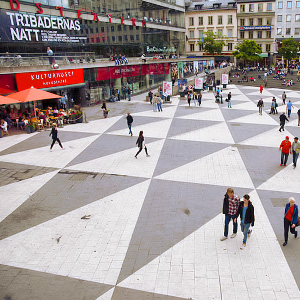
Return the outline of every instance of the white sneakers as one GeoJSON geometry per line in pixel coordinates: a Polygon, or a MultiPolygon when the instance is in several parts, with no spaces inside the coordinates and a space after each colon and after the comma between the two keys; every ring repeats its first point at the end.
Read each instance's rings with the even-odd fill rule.
{"type": "Polygon", "coordinates": [[[235,238],[237,234],[235,233],[234,232],[231,236],[231,238],[235,238]]]}
{"type": "Polygon", "coordinates": [[[223,241],[227,239],[227,236],[224,236],[219,239],[222,241],[223,241]]]}
{"type": "Polygon", "coordinates": [[[242,251],[246,246],[246,244],[243,243],[240,248],[242,251]]]}

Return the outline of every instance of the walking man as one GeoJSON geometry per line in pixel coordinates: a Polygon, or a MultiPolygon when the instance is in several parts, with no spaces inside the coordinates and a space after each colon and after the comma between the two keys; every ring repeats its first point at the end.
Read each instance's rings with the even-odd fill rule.
{"type": "Polygon", "coordinates": [[[262,108],[264,107],[264,103],[262,97],[258,102],[257,106],[259,109],[259,114],[262,115],[262,108]]]}
{"type": "Polygon", "coordinates": [[[289,136],[286,136],[285,140],[283,140],[279,148],[279,151],[281,151],[281,162],[280,166],[284,165],[285,167],[286,165],[290,151],[291,151],[291,142],[289,140],[289,136]]]}
{"type": "Polygon", "coordinates": [[[53,127],[49,135],[50,137],[52,134],[52,143],[50,147],[50,151],[52,151],[52,149],[56,141],[58,142],[60,147],[63,149],[64,149],[61,143],[59,137],[58,139],[58,135],[57,124],[55,123],[53,123],[53,127]]]}
{"type": "Polygon", "coordinates": [[[284,240],[283,246],[286,246],[288,241],[288,231],[290,230],[291,233],[295,235],[295,238],[297,238],[297,232],[295,229],[297,223],[298,217],[298,207],[295,203],[295,199],[292,197],[289,198],[289,203],[286,204],[284,218],[284,236],[285,242],[284,240]]]}
{"type": "Polygon", "coordinates": [[[292,108],[294,108],[293,104],[292,103],[290,99],[289,102],[287,104],[287,108],[286,108],[288,116],[289,119],[291,114],[292,108]]]}
{"type": "Polygon", "coordinates": [[[127,91],[128,97],[128,101],[131,101],[131,90],[129,86],[128,85],[127,91]]]}
{"type": "Polygon", "coordinates": [[[220,100],[221,102],[219,103],[223,104],[223,91],[221,88],[220,93],[220,100]]]}
{"type": "Polygon", "coordinates": [[[289,122],[288,118],[286,117],[284,112],[280,115],[279,120],[280,118],[280,127],[279,131],[281,132],[281,130],[285,131],[284,127],[285,125],[285,121],[288,121],[289,122]]]}
{"type": "Polygon", "coordinates": [[[122,88],[122,95],[124,100],[126,100],[126,92],[127,94],[126,88],[124,85],[122,88]]]}
{"type": "Polygon", "coordinates": [[[131,134],[131,137],[133,135],[131,127],[133,122],[133,117],[129,114],[131,113],[128,113],[126,118],[127,120],[127,122],[129,130],[129,134],[131,134]]]}
{"type": "Polygon", "coordinates": [[[228,101],[228,108],[232,108],[231,103],[231,92],[229,92],[228,95],[227,99],[228,101]]]}
{"type": "Polygon", "coordinates": [[[219,240],[223,241],[227,239],[228,237],[228,226],[232,218],[233,222],[233,235],[232,233],[231,238],[235,237],[237,233],[237,227],[236,214],[237,214],[240,201],[240,198],[236,195],[234,195],[234,191],[232,188],[228,188],[226,193],[224,197],[223,206],[223,214],[225,214],[225,219],[224,236],[219,240]]]}
{"type": "MultiPolygon", "coordinates": [[[[241,232],[242,230],[244,236],[242,245],[241,245],[240,249],[242,250],[246,247],[247,237],[251,235],[252,230],[249,229],[251,224],[253,228],[255,219],[254,214],[254,208],[251,201],[250,200],[250,196],[247,194],[243,196],[243,201],[240,202],[236,218],[240,216],[241,222],[241,232]]],[[[237,221],[236,219],[234,220],[237,221]]]]}
{"type": "Polygon", "coordinates": [[[162,99],[159,97],[157,97],[157,104],[158,112],[161,111],[162,113],[162,99]]]}
{"type": "Polygon", "coordinates": [[[286,97],[286,95],[285,90],[282,95],[282,104],[285,105],[286,97]]]}
{"type": "Polygon", "coordinates": [[[150,90],[148,94],[150,102],[150,104],[152,104],[153,92],[150,90]]]}
{"type": "Polygon", "coordinates": [[[299,156],[300,150],[300,143],[298,139],[298,137],[295,137],[291,148],[293,156],[293,168],[296,168],[297,160],[299,156]]]}
{"type": "Polygon", "coordinates": [[[188,92],[187,100],[188,102],[189,107],[190,107],[191,99],[191,92],[188,92]]]}

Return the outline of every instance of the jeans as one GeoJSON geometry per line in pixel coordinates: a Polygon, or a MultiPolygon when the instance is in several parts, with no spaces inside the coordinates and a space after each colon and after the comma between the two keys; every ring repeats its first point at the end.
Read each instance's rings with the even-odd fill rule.
{"type": "Polygon", "coordinates": [[[284,220],[284,235],[285,243],[289,242],[288,241],[288,232],[290,228],[290,232],[293,234],[295,234],[296,233],[295,228],[296,227],[292,228],[292,222],[288,220],[285,217],[284,220]]]}
{"type": "Polygon", "coordinates": [[[241,230],[243,233],[244,234],[243,243],[246,244],[248,233],[249,229],[251,224],[249,223],[243,224],[245,223],[241,223],[241,230]]]}
{"type": "Polygon", "coordinates": [[[156,112],[157,111],[157,107],[156,103],[153,103],[153,111],[156,112]]]}
{"type": "Polygon", "coordinates": [[[129,134],[133,135],[131,128],[131,124],[128,124],[129,132],[129,134]]]}
{"type": "Polygon", "coordinates": [[[126,93],[123,92],[123,99],[126,100],[126,93]]]}
{"type": "Polygon", "coordinates": [[[221,104],[223,104],[223,96],[221,96],[221,104]]]}
{"type": "Polygon", "coordinates": [[[298,156],[299,158],[299,153],[296,153],[294,150],[293,153],[293,161],[294,167],[296,167],[298,156]]]}
{"type": "Polygon", "coordinates": [[[131,94],[128,94],[128,101],[131,101],[131,94]]]}
{"type": "Polygon", "coordinates": [[[231,108],[231,100],[228,100],[228,108],[231,108]]]}
{"type": "Polygon", "coordinates": [[[232,215],[226,214],[225,216],[225,220],[224,235],[225,236],[227,237],[228,235],[228,226],[232,218],[233,222],[233,233],[237,233],[237,222],[234,222],[234,215],[232,215]]]}
{"type": "Polygon", "coordinates": [[[282,164],[286,165],[288,159],[289,153],[285,153],[281,152],[281,164],[282,164]]]}
{"type": "Polygon", "coordinates": [[[157,103],[158,111],[162,111],[162,104],[161,103],[157,103]]]}
{"type": "Polygon", "coordinates": [[[291,112],[291,110],[286,111],[288,112],[288,118],[290,118],[291,112]]]}

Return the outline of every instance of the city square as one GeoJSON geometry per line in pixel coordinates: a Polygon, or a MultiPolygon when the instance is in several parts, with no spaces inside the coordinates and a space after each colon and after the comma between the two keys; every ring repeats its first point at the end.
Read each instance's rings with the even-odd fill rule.
{"type": "MultiPolygon", "coordinates": [[[[131,102],[125,101],[109,104],[110,115],[104,120],[99,106],[86,108],[88,123],[66,125],[58,130],[64,152],[56,144],[50,153],[49,131],[7,136],[0,143],[1,182],[0,265],[0,294],[3,299],[92,299],[98,300],[145,299],[300,299],[299,240],[290,235],[288,245],[282,248],[284,207],[290,197],[294,197],[299,204],[300,194],[299,167],[293,169],[290,155],[287,167],[280,167],[279,145],[288,135],[290,139],[299,135],[296,111],[300,108],[299,93],[296,89],[286,91],[287,96],[293,103],[292,115],[283,132],[279,132],[279,115],[269,115],[272,98],[276,97],[279,105],[278,112],[283,112],[286,108],[281,102],[282,89],[265,88],[261,95],[258,87],[231,84],[222,92],[232,94],[232,108],[228,108],[226,101],[222,104],[215,103],[214,93],[204,91],[200,107],[174,96],[171,104],[163,104],[163,112],[153,112],[150,104],[145,101],[145,94],[133,96],[131,102]],[[232,187],[239,198],[248,193],[255,208],[255,226],[245,249],[241,251],[242,235],[239,225],[237,237],[220,242],[224,230],[223,199],[228,187],[232,187]],[[150,158],[143,152],[135,159],[137,135],[143,130],[150,158]],[[133,117],[133,137],[128,134],[126,115],[129,111],[133,117]],[[265,104],[262,117],[258,113],[257,102],[262,97],[265,104]]],[[[228,232],[232,234],[232,223],[228,232]]]]}

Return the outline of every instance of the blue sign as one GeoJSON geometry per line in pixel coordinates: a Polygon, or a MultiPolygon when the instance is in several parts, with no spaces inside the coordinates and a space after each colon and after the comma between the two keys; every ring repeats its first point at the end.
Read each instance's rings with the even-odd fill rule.
{"type": "Polygon", "coordinates": [[[271,30],[271,26],[241,26],[240,29],[240,31],[253,30],[271,30]]]}

